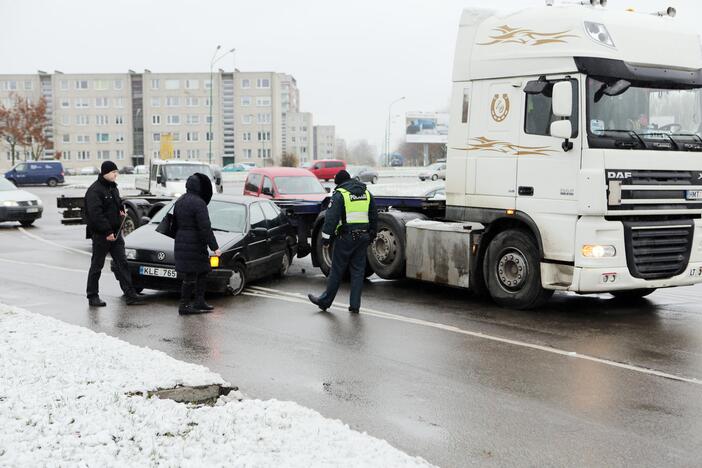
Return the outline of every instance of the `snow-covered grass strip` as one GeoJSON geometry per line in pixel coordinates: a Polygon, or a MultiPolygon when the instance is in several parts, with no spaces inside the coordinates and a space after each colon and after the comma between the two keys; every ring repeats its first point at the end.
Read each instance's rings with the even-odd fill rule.
{"type": "Polygon", "coordinates": [[[386,442],[352,430],[340,421],[327,419],[314,411],[291,402],[248,400],[240,401],[234,397],[221,397],[214,406],[195,406],[136,395],[132,393],[184,385],[227,384],[220,376],[203,367],[178,361],[161,352],[134,346],[117,339],[24,310],[0,304],[0,466],[301,466],[430,466],[423,459],[411,457],[392,447],[386,442]]]}

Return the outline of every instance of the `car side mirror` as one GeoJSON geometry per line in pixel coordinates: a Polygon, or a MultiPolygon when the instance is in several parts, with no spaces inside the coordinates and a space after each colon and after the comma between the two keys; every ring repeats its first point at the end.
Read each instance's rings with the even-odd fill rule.
{"type": "Polygon", "coordinates": [[[251,231],[254,237],[263,237],[267,236],[268,232],[267,228],[257,227],[256,228],[252,228],[252,230],[251,231]]]}
{"type": "Polygon", "coordinates": [[[327,193],[331,193],[331,188],[329,187],[325,187],[326,194],[327,193]]]}
{"type": "Polygon", "coordinates": [[[572,115],[572,84],[568,81],[560,81],[554,84],[552,94],[552,107],[554,117],[568,118],[572,115]]]}
{"type": "Polygon", "coordinates": [[[151,219],[150,217],[146,216],[142,216],[141,219],[141,223],[140,225],[142,226],[150,223],[151,219]]]}

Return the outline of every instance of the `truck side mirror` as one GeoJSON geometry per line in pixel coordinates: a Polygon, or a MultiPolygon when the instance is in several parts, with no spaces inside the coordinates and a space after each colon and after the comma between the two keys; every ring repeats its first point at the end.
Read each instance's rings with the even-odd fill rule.
{"type": "Polygon", "coordinates": [[[550,132],[551,136],[556,138],[563,139],[564,141],[562,146],[563,150],[567,152],[573,148],[573,144],[570,140],[572,133],[572,125],[571,121],[566,119],[567,120],[559,120],[552,122],[550,128],[550,132]]]}
{"type": "Polygon", "coordinates": [[[160,173],[158,176],[157,174],[156,180],[157,184],[163,184],[164,182],[163,176],[160,173]]]}
{"type": "Polygon", "coordinates": [[[570,81],[560,81],[554,84],[552,94],[552,107],[554,117],[568,118],[572,115],[572,85],[570,81]]]}

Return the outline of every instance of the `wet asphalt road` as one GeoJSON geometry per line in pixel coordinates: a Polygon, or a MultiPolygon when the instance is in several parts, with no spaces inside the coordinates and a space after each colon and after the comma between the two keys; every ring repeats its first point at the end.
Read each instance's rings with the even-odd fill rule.
{"type": "MultiPolygon", "coordinates": [[[[238,297],[210,297],[217,310],[208,316],[178,317],[175,295],[149,292],[147,307],[125,307],[113,276],[106,271],[101,282],[101,294],[108,302],[107,309],[89,310],[84,295],[90,248],[82,226],[62,226],[54,206],[57,194],[79,195],[84,191],[61,188],[31,187],[45,201],[45,216],[34,227],[23,231],[8,223],[0,224],[0,300],[164,352],[176,358],[206,366],[218,372],[252,398],[292,400],[382,439],[403,450],[442,466],[702,466],[702,287],[663,290],[636,304],[618,302],[606,296],[581,296],[559,294],[543,309],[527,312],[504,310],[461,291],[408,281],[384,281],[373,276],[365,289],[362,315],[350,315],[343,307],[324,314],[302,299],[308,292],[321,292],[325,280],[307,259],[296,259],[288,278],[259,281],[238,297]]],[[[336,300],[346,303],[348,292],[344,287],[336,300]]],[[[234,193],[240,185],[230,184],[224,192],[234,193]]]]}

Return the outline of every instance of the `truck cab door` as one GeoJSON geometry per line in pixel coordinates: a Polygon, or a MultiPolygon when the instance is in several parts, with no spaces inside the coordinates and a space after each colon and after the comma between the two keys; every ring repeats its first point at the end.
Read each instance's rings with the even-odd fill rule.
{"type": "Polygon", "coordinates": [[[556,260],[572,260],[572,242],[577,214],[577,196],[576,189],[580,165],[581,145],[579,118],[579,98],[580,86],[577,78],[559,76],[546,79],[536,77],[525,81],[522,91],[525,108],[522,119],[518,149],[517,192],[517,210],[526,214],[534,220],[538,226],[549,226],[549,232],[559,232],[558,236],[550,236],[547,231],[542,233],[545,257],[556,260]],[[553,107],[553,92],[555,84],[562,81],[570,82],[572,86],[572,111],[569,119],[554,116],[553,107]],[[558,120],[570,120],[572,128],[571,138],[568,145],[564,145],[566,139],[550,136],[551,123],[558,120]]]}

